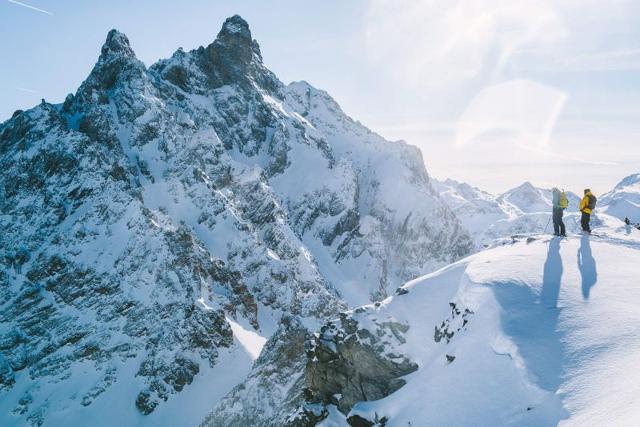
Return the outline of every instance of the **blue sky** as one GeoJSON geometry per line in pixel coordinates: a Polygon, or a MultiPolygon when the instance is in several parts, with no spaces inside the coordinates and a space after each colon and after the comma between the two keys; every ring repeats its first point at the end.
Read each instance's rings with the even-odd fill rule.
{"type": "Polygon", "coordinates": [[[92,68],[108,30],[115,27],[127,34],[138,57],[148,65],[180,48],[190,49],[212,42],[225,18],[238,12],[246,19],[261,46],[265,63],[285,82],[303,79],[329,92],[348,114],[389,139],[402,139],[421,147],[429,173],[439,178],[452,177],[492,191],[503,191],[526,180],[542,186],[557,185],[578,192],[587,185],[601,194],[627,174],[640,171],[640,13],[640,1],[560,0],[556,1],[482,0],[452,1],[418,0],[353,0],[310,2],[286,1],[157,1],[0,0],[0,121],[8,118],[15,109],[33,107],[42,97],[51,102],[61,102],[67,93],[74,91],[92,68]]]}

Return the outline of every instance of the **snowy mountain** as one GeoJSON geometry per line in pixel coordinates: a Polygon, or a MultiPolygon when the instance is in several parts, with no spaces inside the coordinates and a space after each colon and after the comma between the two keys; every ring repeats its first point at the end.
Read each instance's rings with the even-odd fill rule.
{"type": "Polygon", "coordinates": [[[275,412],[298,407],[297,402],[285,403],[289,395],[302,399],[294,382],[303,375],[304,345],[308,332],[345,309],[382,299],[407,280],[446,265],[470,253],[474,245],[455,215],[433,187],[417,147],[386,141],[346,115],[329,95],[303,82],[284,85],[263,65],[259,47],[242,17],[229,17],[212,44],[188,52],[181,50],[148,68],[136,58],[125,34],[110,31],[95,67],[74,95],[69,95],[63,104],[43,103],[27,111],[18,111],[0,126],[0,329],[0,425],[195,425],[235,386],[245,379],[220,405],[225,407],[252,384],[257,385],[248,402],[269,402],[275,412]]]}
{"type": "Polygon", "coordinates": [[[494,425],[498,426],[587,425],[633,426],[640,420],[640,408],[634,402],[640,391],[640,382],[635,368],[640,357],[640,333],[635,325],[640,321],[640,290],[636,285],[639,235],[627,236],[622,229],[601,227],[602,237],[586,236],[563,239],[540,236],[516,239],[512,243],[481,252],[434,273],[406,283],[393,297],[346,313],[323,327],[314,338],[305,372],[308,389],[306,402],[300,412],[321,419],[324,426],[355,425],[494,425]]]}
{"type": "Polygon", "coordinates": [[[463,221],[463,225],[475,235],[476,234],[488,228],[497,221],[507,219],[511,216],[504,205],[498,202],[497,197],[493,195],[464,183],[450,179],[443,181],[436,181],[435,187],[440,193],[443,198],[456,213],[459,218],[463,221]]]}
{"type": "MultiPolygon", "coordinates": [[[[457,182],[451,179],[436,182],[435,186],[445,201],[456,213],[465,227],[475,239],[477,250],[490,246],[495,240],[518,234],[554,232],[550,221],[552,209],[552,190],[538,188],[527,182],[502,194],[493,195],[464,183],[457,182]]],[[[578,209],[580,198],[574,193],[567,191],[569,204],[564,216],[564,221],[568,232],[574,232],[579,230],[579,214],[578,209]]],[[[597,224],[599,220],[595,215],[593,221],[597,224]]]]}
{"type": "MultiPolygon", "coordinates": [[[[534,187],[531,183],[525,182],[519,186],[504,193],[498,196],[497,200],[502,205],[514,211],[518,214],[545,212],[551,210],[552,206],[552,193],[551,189],[542,189],[534,187]]],[[[577,211],[580,197],[571,192],[567,192],[567,197],[569,202],[568,211],[577,211]]]]}
{"type": "Polygon", "coordinates": [[[603,211],[608,214],[623,220],[625,217],[634,223],[640,223],[640,174],[634,174],[626,177],[610,191],[600,197],[598,203],[603,207],[603,211]]]}

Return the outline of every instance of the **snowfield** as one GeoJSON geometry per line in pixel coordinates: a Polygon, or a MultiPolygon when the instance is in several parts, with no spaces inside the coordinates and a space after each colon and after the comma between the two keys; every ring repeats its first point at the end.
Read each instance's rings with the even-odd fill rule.
{"type": "MultiPolygon", "coordinates": [[[[613,233],[608,237],[576,236],[565,239],[531,236],[477,254],[434,273],[409,282],[403,287],[408,293],[386,299],[378,307],[369,306],[364,314],[354,315],[361,323],[392,321],[409,325],[405,343],[392,349],[407,356],[419,365],[419,370],[405,377],[407,384],[391,395],[376,401],[356,403],[349,416],[358,415],[369,420],[388,418],[387,426],[451,426],[488,425],[505,426],[594,425],[637,426],[640,421],[640,407],[636,404],[640,391],[640,374],[636,371],[640,360],[640,289],[637,278],[640,257],[638,236],[613,233]]],[[[345,425],[345,416],[332,409],[323,426],[345,425]]]]}

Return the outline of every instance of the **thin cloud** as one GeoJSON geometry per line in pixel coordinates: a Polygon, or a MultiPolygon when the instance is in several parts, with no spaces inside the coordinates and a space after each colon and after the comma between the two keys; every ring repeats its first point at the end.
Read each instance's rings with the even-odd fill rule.
{"type": "Polygon", "coordinates": [[[518,144],[518,147],[525,150],[541,154],[550,157],[556,158],[573,162],[586,164],[590,165],[601,166],[616,166],[620,163],[605,161],[599,161],[591,160],[579,157],[571,156],[564,155],[544,148],[535,147],[527,145],[522,144],[518,144]]]}
{"type": "Polygon", "coordinates": [[[53,13],[43,9],[15,0],[6,0],[10,3],[18,5],[38,12],[50,15],[53,15],[53,13]]]}
{"type": "Polygon", "coordinates": [[[39,94],[40,92],[36,90],[22,87],[16,87],[15,89],[19,91],[35,94],[39,94]]]}
{"type": "Polygon", "coordinates": [[[456,147],[461,148],[476,138],[493,131],[504,130],[512,131],[517,135],[519,140],[533,146],[544,147],[548,145],[550,134],[565,103],[567,96],[565,92],[543,84],[524,79],[517,79],[508,81],[487,87],[481,91],[472,99],[459,119],[456,135],[456,147]]]}
{"type": "Polygon", "coordinates": [[[383,70],[389,73],[405,86],[430,90],[439,90],[444,87],[457,87],[487,72],[498,80],[504,67],[519,49],[530,47],[546,49],[565,39],[569,35],[556,3],[550,0],[529,1],[525,0],[478,0],[471,2],[456,0],[445,2],[434,0],[408,0],[400,2],[392,0],[372,0],[365,15],[364,26],[366,47],[372,61],[383,70]]]}

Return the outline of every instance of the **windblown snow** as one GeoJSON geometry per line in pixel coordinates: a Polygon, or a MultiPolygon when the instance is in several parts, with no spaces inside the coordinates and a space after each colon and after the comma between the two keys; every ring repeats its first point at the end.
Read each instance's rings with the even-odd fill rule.
{"type": "MultiPolygon", "coordinates": [[[[634,426],[640,421],[640,407],[636,404],[640,391],[640,377],[636,369],[640,361],[640,289],[637,285],[638,264],[640,249],[638,238],[615,234],[608,237],[581,236],[563,239],[540,236],[521,239],[477,254],[434,273],[407,283],[403,288],[407,293],[386,299],[377,307],[368,305],[365,312],[353,316],[361,323],[392,321],[407,325],[406,342],[389,350],[407,356],[419,365],[419,370],[405,377],[406,385],[384,399],[357,403],[349,413],[371,420],[387,417],[387,426],[428,425],[564,426],[597,425],[634,426]]],[[[345,417],[334,409],[322,426],[344,425],[345,417]]]]}

